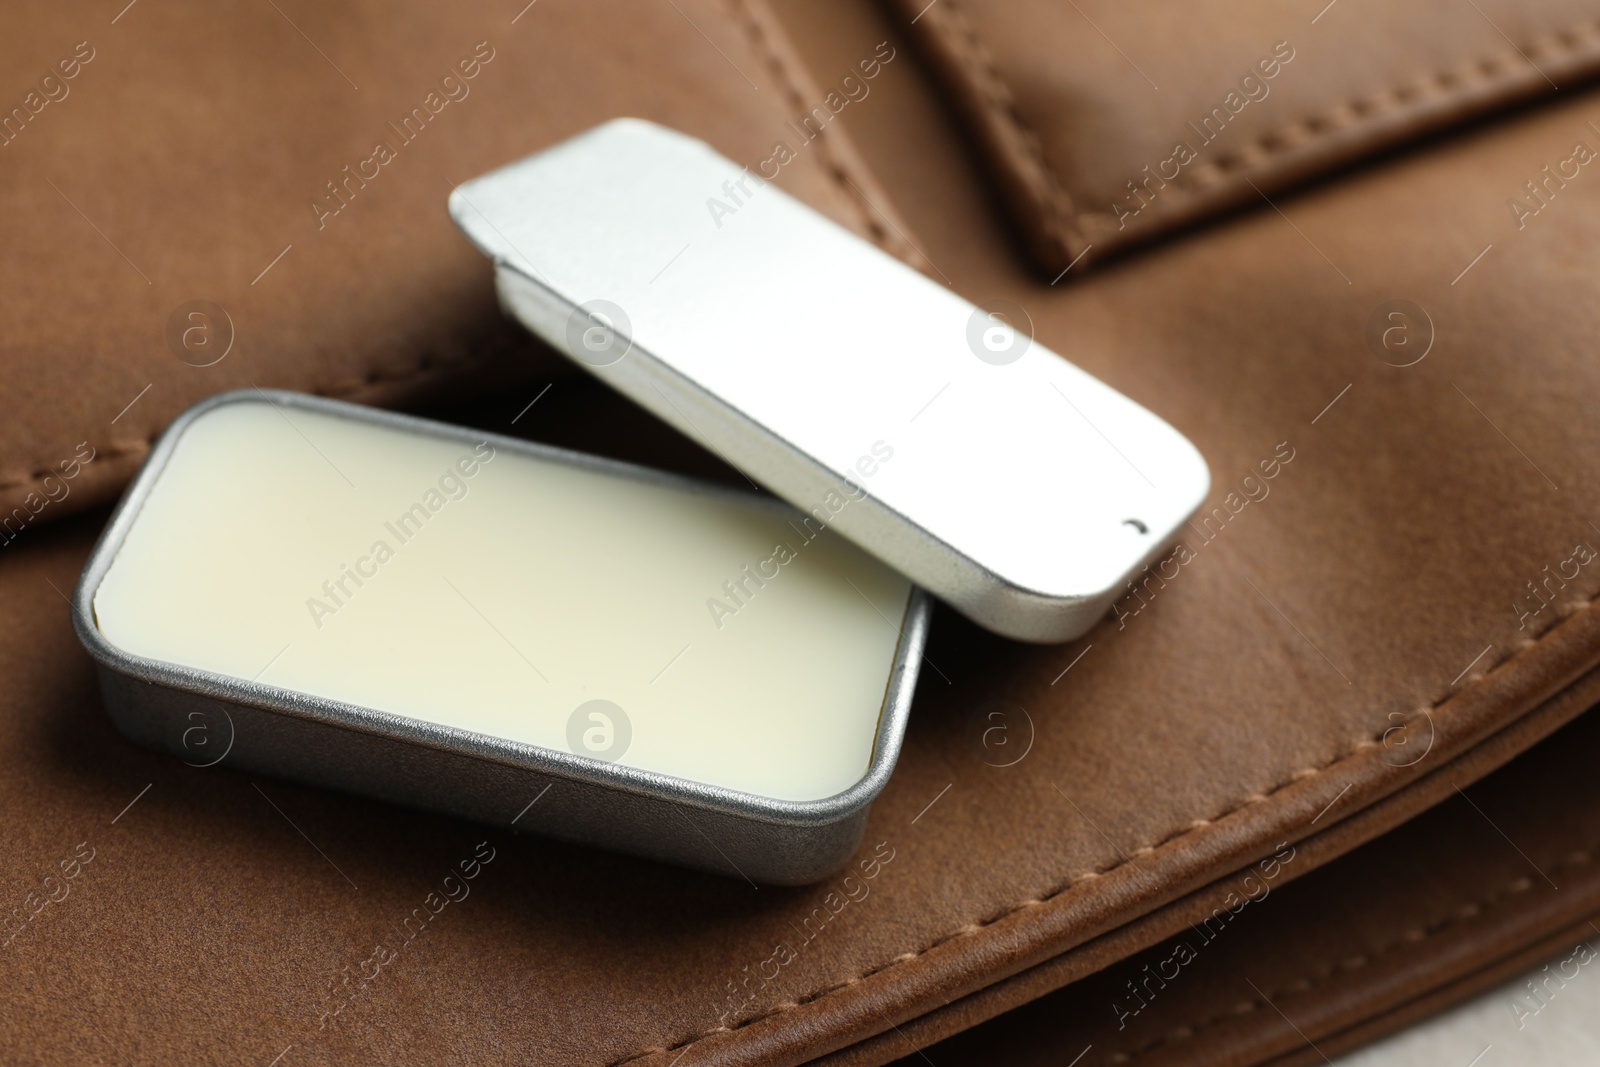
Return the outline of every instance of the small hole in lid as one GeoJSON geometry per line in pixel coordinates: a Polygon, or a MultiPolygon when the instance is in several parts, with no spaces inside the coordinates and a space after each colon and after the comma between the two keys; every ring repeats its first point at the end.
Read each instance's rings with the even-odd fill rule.
{"type": "Polygon", "coordinates": [[[1123,525],[1130,526],[1134,528],[1139,534],[1148,534],[1149,531],[1147,526],[1142,520],[1131,518],[1123,521],[1123,525]]]}

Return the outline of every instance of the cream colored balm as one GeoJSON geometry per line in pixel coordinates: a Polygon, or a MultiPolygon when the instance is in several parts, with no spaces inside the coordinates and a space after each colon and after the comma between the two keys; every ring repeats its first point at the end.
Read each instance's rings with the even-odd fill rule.
{"type": "Polygon", "coordinates": [[[328,402],[290,403],[280,394],[236,394],[189,419],[121,530],[121,540],[92,593],[93,624],[112,647],[133,657],[580,757],[782,803],[833,798],[861,782],[871,764],[913,590],[906,579],[784,504],[552,452],[533,454],[504,440],[435,433],[419,420],[357,418],[328,402]]]}

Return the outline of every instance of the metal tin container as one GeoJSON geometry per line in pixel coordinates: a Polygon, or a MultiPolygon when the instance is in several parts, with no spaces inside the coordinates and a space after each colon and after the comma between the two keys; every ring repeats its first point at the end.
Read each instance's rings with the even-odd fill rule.
{"type": "MultiPolygon", "coordinates": [[[[105,700],[114,722],[129,739],[199,766],[220,766],[272,775],[488,823],[616,849],[760,882],[796,885],[819,879],[844,864],[859,842],[870,805],[884,786],[899,753],[928,624],[928,600],[911,585],[899,616],[872,609],[899,632],[883,686],[869,763],[859,780],[841,791],[818,799],[783,799],[437,722],[247,677],[132,653],[109,639],[96,615],[96,598],[168,467],[196,422],[230,404],[269,404],[290,424],[328,417],[466,447],[484,443],[492,450],[721,505],[730,503],[799,517],[780,501],[613,461],[377,410],[302,395],[255,390],[216,396],[186,411],[161,437],[122,500],[86,565],[73,597],[75,631],[97,664],[105,700]]],[[[547,561],[551,569],[571,566],[560,559],[547,561]]]]}
{"type": "Polygon", "coordinates": [[[501,302],[522,323],[602,381],[713,450],[774,493],[803,509],[844,478],[869,489],[866,499],[838,515],[835,529],[989,630],[1019,640],[1059,643],[1082,634],[1104,617],[1135,576],[1167,554],[1209,492],[1209,469],[1196,447],[1162,419],[1034,340],[1028,312],[1008,299],[974,305],[783,192],[773,183],[778,167],[745,168],[690,137],[640,119],[617,119],[457,186],[450,196],[451,217],[474,244],[494,261],[501,302]]]}

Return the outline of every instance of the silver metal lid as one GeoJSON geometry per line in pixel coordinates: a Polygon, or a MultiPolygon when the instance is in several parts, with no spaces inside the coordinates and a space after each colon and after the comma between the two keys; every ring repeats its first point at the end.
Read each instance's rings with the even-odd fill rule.
{"type": "Polygon", "coordinates": [[[1105,614],[1132,574],[1167,550],[1209,491],[1208,467],[1193,445],[1165,422],[1014,328],[1022,309],[972,305],[692,138],[639,119],[619,119],[457,187],[449,202],[455,223],[494,262],[501,301],[525,325],[627,396],[812,516],[808,524],[834,528],[991,630],[1026,641],[1063,641],[1081,634],[1105,614]]]}

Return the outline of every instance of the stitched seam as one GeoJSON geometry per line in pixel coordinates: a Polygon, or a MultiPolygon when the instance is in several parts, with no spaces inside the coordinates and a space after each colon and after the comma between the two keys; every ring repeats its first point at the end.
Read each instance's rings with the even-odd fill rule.
{"type": "MultiPolygon", "coordinates": [[[[1600,19],[1576,23],[1545,35],[1540,41],[1492,53],[1372,95],[1329,106],[1318,113],[1259,135],[1242,148],[1201,166],[1215,173],[1211,178],[1183,175],[1173,182],[1180,196],[1151,217],[1153,225],[1172,212],[1171,204],[1185,202],[1224,182],[1229,174],[1266,163],[1278,155],[1375,124],[1377,120],[1466,97],[1470,89],[1521,75],[1525,52],[1529,63],[1540,56],[1570,54],[1594,50],[1595,42],[1585,42],[1582,35],[1600,32],[1600,19]],[[1444,94],[1433,98],[1416,86],[1437,86],[1444,94]],[[1354,114],[1358,120],[1348,124],[1343,121],[1345,114],[1354,114]],[[1396,101],[1391,107],[1382,106],[1385,100],[1396,101]],[[1296,139],[1300,129],[1310,135],[1296,139]]],[[[985,72],[968,71],[992,116],[1011,127],[1014,136],[1026,146],[1028,158],[1020,161],[1026,167],[1043,169],[1046,192],[1059,188],[1059,180],[1045,158],[1039,140],[1023,121],[1007,83],[984,51],[985,72]],[[973,75],[986,72],[1004,95],[1007,107],[992,106],[985,86],[973,75]]],[[[1084,224],[1108,224],[1115,217],[1112,212],[1086,211],[1070,215],[1076,232],[1068,232],[1081,243],[1084,224]]],[[[946,0],[942,6],[954,13],[973,46],[980,49],[974,28],[946,0]]],[[[1072,254],[1072,246],[1062,238],[1062,228],[1047,222],[1047,232],[1065,254],[1072,254]]],[[[1048,217],[1061,209],[1051,194],[1041,206],[1048,217]]]]}
{"type": "Polygon", "coordinates": [[[1070,195],[1061,184],[1055,171],[1044,157],[1042,141],[1022,116],[1009,84],[1001,75],[990,53],[980,40],[973,26],[953,0],[946,0],[942,7],[929,9],[924,13],[933,22],[953,27],[958,37],[947,37],[953,56],[967,71],[971,87],[976,90],[981,107],[1021,150],[1021,159],[1013,153],[1013,160],[1022,164],[1043,194],[1036,202],[1041,211],[1046,234],[1069,255],[1074,244],[1082,244],[1084,239],[1077,224],[1085,216],[1075,211],[1070,195]]]}
{"type": "MultiPolygon", "coordinates": [[[[1359,955],[1345,957],[1335,962],[1324,961],[1312,969],[1313,978],[1301,978],[1281,985],[1262,997],[1240,1002],[1231,1008],[1216,1012],[1195,1023],[1178,1028],[1128,1052],[1117,1052],[1108,1061],[1121,1066],[1162,1046],[1178,1044],[1219,1023],[1255,1011],[1280,997],[1307,992],[1339,976],[1340,972],[1354,971],[1398,949],[1411,948],[1430,938],[1478,917],[1487,911],[1500,907],[1533,887],[1532,879],[1520,877],[1478,899],[1458,906],[1451,912],[1424,926],[1413,926],[1359,955]]],[[[1568,871],[1588,864],[1592,858],[1587,851],[1577,851],[1566,856],[1557,867],[1557,871],[1568,871]]]]}
{"type": "MultiPolygon", "coordinates": [[[[1271,162],[1274,157],[1400,115],[1421,110],[1467,96],[1471,89],[1523,75],[1527,67],[1522,51],[1531,59],[1539,56],[1597,50],[1595,41],[1582,41],[1579,34],[1600,32],[1600,20],[1578,23],[1548,36],[1559,43],[1554,45],[1529,44],[1522,49],[1498,52],[1423,76],[1368,96],[1334,104],[1307,118],[1287,123],[1252,139],[1243,146],[1202,163],[1194,173],[1184,172],[1168,183],[1177,187],[1180,204],[1224,183],[1232,174],[1271,162]],[[1429,96],[1428,88],[1440,89],[1439,96],[1429,96]],[[1346,121],[1349,114],[1356,116],[1355,122],[1346,121]]],[[[1109,222],[1116,218],[1112,212],[1083,212],[1078,218],[1109,222]]],[[[1162,210],[1171,211],[1171,202],[1162,210]]]]}
{"type": "MultiPolygon", "coordinates": [[[[755,51],[766,63],[791,106],[802,112],[808,105],[784,57],[773,44],[767,32],[746,0],[732,0],[737,23],[744,29],[755,51]]],[[[876,215],[860,190],[849,180],[844,166],[833,153],[827,138],[828,128],[822,128],[815,142],[824,171],[846,202],[853,206],[861,223],[878,245],[889,252],[893,243],[885,225],[876,215]]],[[[904,259],[904,249],[898,252],[904,259]]]]}
{"type": "MultiPolygon", "coordinates": [[[[415,366],[403,371],[387,373],[378,368],[368,371],[357,380],[313,390],[316,395],[337,398],[380,384],[397,384],[417,379],[436,372],[442,372],[473,364],[484,353],[457,360],[439,361],[430,353],[419,358],[415,366]]],[[[146,455],[164,431],[164,427],[152,432],[143,440],[95,449],[95,461],[146,455]]],[[[31,476],[0,484],[0,492],[31,485],[41,485],[44,478],[56,475],[53,470],[41,468],[34,471],[31,476]]]]}
{"type": "MultiPolygon", "coordinates": [[[[1021,900],[989,918],[968,923],[916,951],[904,953],[844,981],[816,991],[729,1026],[711,1027],[672,1045],[644,1049],[611,1062],[607,1067],[618,1067],[650,1055],[681,1050],[705,1038],[737,1030],[810,1004],[893,968],[915,960],[948,943],[973,934],[1025,910],[1050,903],[1081,885],[1180,841],[1254,805],[1268,801],[1284,789],[1319,776],[1381,744],[1381,737],[1394,727],[1390,725],[1377,736],[1359,739],[1348,752],[1335,755],[1323,764],[1294,772],[1265,792],[1253,794],[1208,819],[1199,819],[1155,842],[1136,848],[1109,866],[1078,872],[1054,890],[1040,897],[1021,900]]],[[[1563,605],[1556,620],[1536,638],[1523,642],[1454,693],[1440,698],[1421,711],[1428,713],[1440,709],[1444,704],[1475,689],[1482,688],[1494,674],[1514,664],[1522,656],[1541,647],[1557,631],[1582,614],[1594,608],[1599,595],[1563,605]]]]}

